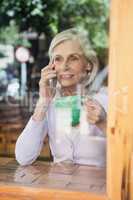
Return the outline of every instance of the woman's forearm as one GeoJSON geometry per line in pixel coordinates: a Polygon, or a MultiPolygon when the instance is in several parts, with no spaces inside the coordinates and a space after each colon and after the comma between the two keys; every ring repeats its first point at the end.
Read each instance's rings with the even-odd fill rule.
{"type": "Polygon", "coordinates": [[[32,163],[37,158],[40,153],[41,149],[43,145],[43,142],[46,136],[47,132],[47,121],[43,120],[44,121],[36,121],[31,118],[33,117],[31,117],[26,126],[18,138],[16,144],[15,148],[15,152],[16,160],[22,165],[27,165],[32,163]]]}
{"type": "Polygon", "coordinates": [[[36,105],[36,107],[34,113],[30,119],[26,126],[18,138],[16,143],[15,152],[16,160],[22,165],[27,165],[33,163],[36,159],[40,153],[41,149],[43,145],[43,142],[47,133],[47,121],[45,120],[46,112],[46,103],[40,99],[39,99],[36,105]]]}
{"type": "Polygon", "coordinates": [[[48,103],[46,103],[42,98],[38,98],[40,99],[38,100],[34,111],[33,116],[32,115],[33,120],[38,121],[40,121],[44,119],[45,118],[48,107],[48,103]]]}

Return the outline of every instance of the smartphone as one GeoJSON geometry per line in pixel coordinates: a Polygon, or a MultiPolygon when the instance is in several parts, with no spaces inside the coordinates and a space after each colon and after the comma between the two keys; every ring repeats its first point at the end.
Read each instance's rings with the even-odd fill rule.
{"type": "Polygon", "coordinates": [[[49,81],[51,87],[56,87],[57,83],[57,77],[53,77],[55,78],[51,78],[49,81]]]}
{"type": "MultiPolygon", "coordinates": [[[[51,78],[49,81],[50,86],[52,87],[56,87],[57,83],[57,77],[53,77],[55,78],[51,78]]],[[[53,63],[53,59],[52,61],[49,62],[53,63]]],[[[53,69],[54,71],[54,68],[53,69]]]]}

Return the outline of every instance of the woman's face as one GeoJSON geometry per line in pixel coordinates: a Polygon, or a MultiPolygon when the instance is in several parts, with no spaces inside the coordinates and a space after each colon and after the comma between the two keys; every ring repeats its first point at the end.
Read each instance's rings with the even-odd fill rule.
{"type": "Polygon", "coordinates": [[[74,40],[68,40],[61,43],[54,48],[52,53],[53,61],[57,74],[57,78],[62,87],[71,87],[75,86],[85,77],[87,73],[86,69],[88,69],[90,68],[84,55],[78,42],[74,40]]]}

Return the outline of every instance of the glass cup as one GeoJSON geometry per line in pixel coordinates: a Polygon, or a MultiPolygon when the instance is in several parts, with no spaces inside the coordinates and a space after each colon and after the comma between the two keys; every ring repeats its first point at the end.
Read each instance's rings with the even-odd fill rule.
{"type": "Polygon", "coordinates": [[[55,122],[56,132],[59,138],[60,137],[64,135],[67,135],[71,137],[75,134],[89,135],[90,134],[89,129],[90,131],[90,125],[87,119],[87,115],[86,111],[85,104],[86,99],[85,90],[82,85],[78,84],[74,90],[64,90],[61,88],[56,88],[56,92],[55,97],[54,97],[52,102],[54,110],[54,118],[55,122]]]}

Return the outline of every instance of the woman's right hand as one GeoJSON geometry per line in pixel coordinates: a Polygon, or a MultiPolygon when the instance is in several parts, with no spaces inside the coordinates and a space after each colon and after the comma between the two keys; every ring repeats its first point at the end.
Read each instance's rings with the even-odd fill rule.
{"type": "Polygon", "coordinates": [[[50,84],[50,79],[52,79],[56,77],[56,71],[54,69],[54,64],[50,64],[48,65],[41,70],[41,78],[39,82],[39,97],[44,100],[47,100],[52,97],[54,91],[52,91],[56,88],[52,88],[50,84]]]}
{"type": "Polygon", "coordinates": [[[33,118],[36,122],[37,121],[43,120],[46,114],[46,112],[48,108],[48,106],[51,100],[55,94],[55,88],[52,88],[49,83],[49,80],[55,77],[56,77],[56,71],[54,69],[54,65],[52,64],[47,65],[49,66],[44,67],[41,71],[41,78],[39,82],[39,98],[36,105],[33,116],[33,118]]]}

